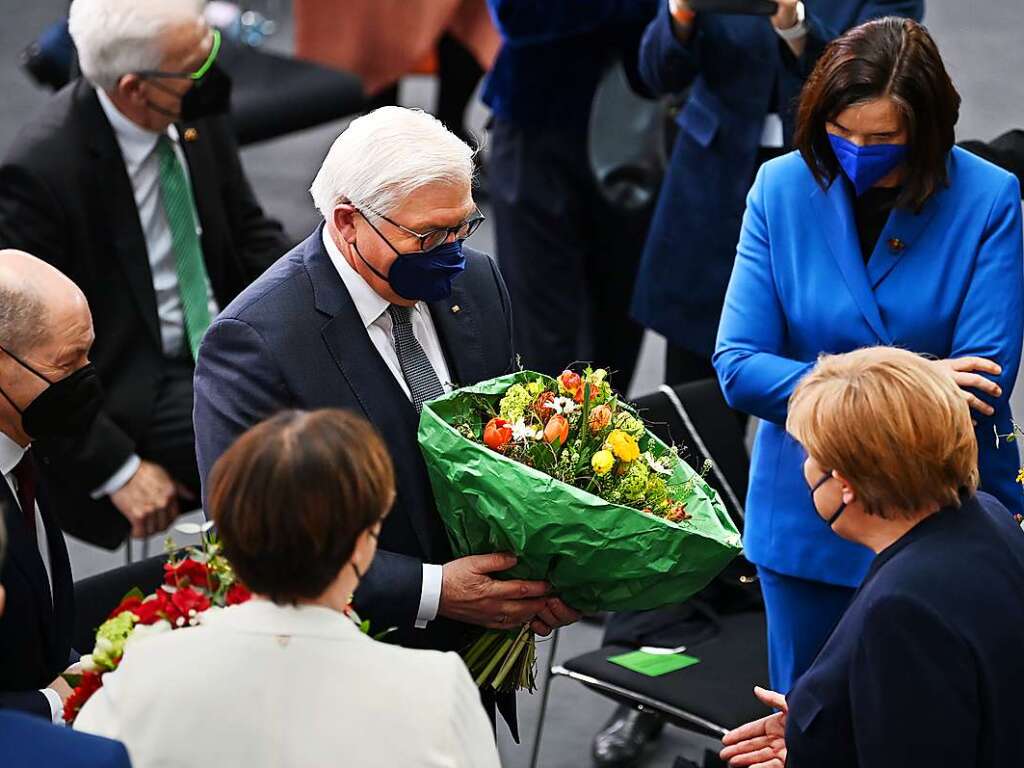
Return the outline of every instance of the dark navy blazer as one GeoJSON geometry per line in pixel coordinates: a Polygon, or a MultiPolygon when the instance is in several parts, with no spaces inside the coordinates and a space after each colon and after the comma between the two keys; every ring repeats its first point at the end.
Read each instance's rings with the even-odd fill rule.
{"type": "Polygon", "coordinates": [[[804,81],[826,41],[867,20],[887,15],[922,18],[924,0],[805,0],[810,35],[804,55],[797,61],[765,17],[726,15],[699,15],[692,39],[681,45],[672,30],[667,1],[645,32],[640,51],[640,77],[654,94],[678,94],[693,86],[677,120],[680,127],[650,229],[635,288],[632,313],[640,323],[664,335],[671,343],[711,357],[723,299],[734,259],[746,194],[752,181],[765,118],[770,113],[779,111],[783,118],[785,143],[790,146],[793,133],[793,109],[804,81]]]}
{"type": "Polygon", "coordinates": [[[1024,732],[1019,722],[1021,692],[1024,688],[1021,640],[1024,635],[1024,535],[1003,506],[990,496],[979,494],[966,500],[961,508],[948,508],[926,519],[876,557],[864,583],[809,670],[797,680],[788,698],[787,768],[911,768],[1000,768],[1024,765],[1024,732]]]}
{"type": "Polygon", "coordinates": [[[59,767],[90,768],[131,768],[129,758],[125,748],[120,742],[74,731],[47,723],[35,718],[16,713],[0,712],[0,763],[5,768],[55,768],[59,767]]]}
{"type": "Polygon", "coordinates": [[[49,702],[39,690],[47,686],[68,667],[72,657],[71,639],[75,613],[72,574],[63,534],[51,510],[45,485],[39,484],[37,502],[44,525],[50,556],[50,568],[53,587],[52,594],[36,539],[5,480],[0,476],[0,507],[7,533],[7,549],[0,575],[0,582],[6,590],[6,602],[0,620],[0,709],[16,709],[50,719],[51,715],[49,702]]]}
{"type": "MultiPolygon", "coordinates": [[[[323,246],[322,227],[284,256],[224,309],[204,336],[196,366],[194,417],[199,468],[206,496],[211,466],[243,431],[282,409],[347,408],[364,415],[382,435],[395,465],[398,498],[381,532],[380,549],[356,596],[356,609],[377,628],[397,627],[397,643],[450,650],[460,644],[460,626],[438,618],[422,631],[413,628],[420,598],[423,562],[443,564],[453,556],[438,513],[417,441],[418,414],[372,343],[345,286],[323,246]]],[[[454,383],[462,386],[510,372],[513,364],[509,302],[505,287],[490,256],[466,248],[467,270],[454,281],[451,298],[429,305],[454,383]]]]}

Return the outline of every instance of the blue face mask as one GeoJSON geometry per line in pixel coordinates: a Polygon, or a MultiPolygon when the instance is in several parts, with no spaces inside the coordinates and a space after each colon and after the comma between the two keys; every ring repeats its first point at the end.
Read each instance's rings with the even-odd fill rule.
{"type": "Polygon", "coordinates": [[[906,159],[907,145],[886,144],[859,146],[843,138],[829,133],[828,137],[836,157],[844,173],[854,186],[857,196],[861,195],[903,163],[906,159]]]}
{"type": "Polygon", "coordinates": [[[389,283],[391,287],[399,296],[411,300],[431,302],[442,300],[450,297],[453,279],[465,270],[466,263],[461,240],[445,243],[430,250],[404,254],[397,251],[385,237],[377,232],[398,256],[390,267],[387,275],[382,274],[361,255],[357,245],[353,244],[357,254],[363,262],[375,275],[389,283]]]}

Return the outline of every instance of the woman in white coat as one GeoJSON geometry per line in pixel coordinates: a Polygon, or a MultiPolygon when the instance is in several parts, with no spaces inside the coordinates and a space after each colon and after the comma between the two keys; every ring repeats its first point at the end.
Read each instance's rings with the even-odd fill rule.
{"type": "Polygon", "coordinates": [[[373,428],[361,418],[339,410],[285,412],[248,430],[218,462],[212,474],[209,508],[230,561],[255,598],[241,605],[205,613],[200,627],[148,637],[130,644],[118,670],[104,677],[104,686],[84,705],[75,728],[123,740],[135,768],[192,768],[197,765],[313,768],[317,766],[499,767],[493,733],[475,687],[460,658],[454,654],[400,648],[369,639],[343,613],[374,555],[380,523],[394,501],[393,469],[387,450],[373,428]]]}

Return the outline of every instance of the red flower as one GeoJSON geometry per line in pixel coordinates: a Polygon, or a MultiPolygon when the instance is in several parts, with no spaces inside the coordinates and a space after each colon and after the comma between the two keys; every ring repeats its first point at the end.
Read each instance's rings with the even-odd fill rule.
{"type": "Polygon", "coordinates": [[[570,370],[565,370],[558,376],[558,381],[562,388],[569,393],[575,395],[581,384],[581,377],[576,373],[570,370]]]}
{"type": "Polygon", "coordinates": [[[538,396],[533,405],[534,412],[542,422],[546,423],[554,411],[547,406],[555,399],[555,393],[550,391],[544,391],[538,396]]]}
{"type": "Polygon", "coordinates": [[[226,596],[226,605],[230,606],[247,602],[252,596],[250,592],[244,585],[239,582],[235,582],[229,589],[226,596]]]}
{"type": "Polygon", "coordinates": [[[211,607],[211,603],[208,597],[202,593],[190,587],[185,587],[177,589],[170,598],[174,606],[180,613],[186,622],[191,618],[190,614],[193,610],[197,613],[202,612],[211,607]]]}
{"type": "Polygon", "coordinates": [[[178,587],[185,587],[190,586],[211,591],[215,589],[216,576],[211,573],[207,565],[191,558],[187,558],[176,564],[168,563],[164,565],[165,576],[163,581],[168,585],[178,587]]]}
{"type": "Polygon", "coordinates": [[[143,601],[137,608],[132,611],[138,619],[137,624],[150,625],[165,619],[175,626],[177,620],[183,614],[172,601],[171,594],[162,587],[156,590],[153,598],[143,601]]]}
{"type": "Polygon", "coordinates": [[[66,723],[72,723],[82,707],[94,693],[102,687],[102,679],[100,674],[95,672],[84,672],[81,677],[79,684],[69,696],[65,702],[63,717],[66,723]]]}
{"type": "Polygon", "coordinates": [[[142,598],[137,595],[131,595],[124,598],[120,604],[107,616],[108,620],[113,618],[124,612],[129,611],[136,614],[138,608],[142,602],[142,598]]]}

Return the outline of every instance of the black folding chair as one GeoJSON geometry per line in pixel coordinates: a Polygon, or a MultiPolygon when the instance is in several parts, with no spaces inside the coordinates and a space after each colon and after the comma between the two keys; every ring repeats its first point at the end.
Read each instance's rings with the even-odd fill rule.
{"type": "MultiPolygon", "coordinates": [[[[634,649],[612,644],[549,668],[542,693],[541,713],[535,734],[531,767],[537,765],[550,686],[555,677],[569,678],[619,703],[661,716],[670,724],[701,735],[718,738],[732,728],[769,713],[752,695],[753,683],[768,681],[765,617],[759,602],[737,612],[719,613],[696,598],[689,605],[707,616],[711,631],[687,647],[686,653],[701,659],[699,664],[658,677],[645,676],[609,662],[608,658],[634,649]]],[[[638,400],[637,405],[652,431],[666,441],[687,447],[686,459],[696,469],[709,459],[712,467],[705,480],[715,488],[740,531],[748,479],[749,461],[738,420],[726,404],[716,380],[710,379],[661,389],[638,400]]],[[[731,577],[748,584],[756,580],[751,565],[743,561],[730,569],[731,577]]],[[[553,661],[557,646],[557,636],[550,653],[553,661]]]]}
{"type": "Polygon", "coordinates": [[[163,566],[167,559],[165,553],[120,567],[77,581],[74,586],[75,602],[75,620],[72,639],[73,647],[81,653],[90,653],[94,646],[96,629],[104,622],[109,614],[134,587],[146,594],[153,592],[163,580],[163,566]]]}

